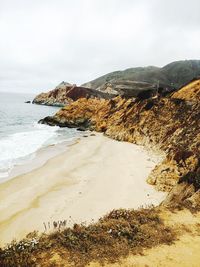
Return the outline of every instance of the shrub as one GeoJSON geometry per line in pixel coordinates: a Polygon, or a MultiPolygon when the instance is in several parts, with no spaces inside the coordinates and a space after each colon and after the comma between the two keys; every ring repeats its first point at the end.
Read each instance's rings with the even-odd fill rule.
{"type": "Polygon", "coordinates": [[[175,235],[171,228],[165,226],[159,215],[158,209],[152,208],[142,208],[139,210],[126,210],[122,209],[118,210],[114,210],[102,218],[96,223],[88,226],[75,224],[73,228],[65,228],[64,230],[55,232],[49,235],[43,235],[39,238],[25,239],[19,242],[14,242],[0,251],[0,266],[4,267],[11,266],[29,267],[34,266],[43,266],[43,261],[50,257],[56,251],[60,251],[61,258],[65,254],[69,255],[68,260],[70,259],[72,266],[85,266],[90,262],[96,260],[100,262],[113,262],[131,253],[135,254],[142,251],[143,248],[149,248],[162,243],[170,244],[175,238],[175,235]],[[41,257],[42,254],[44,258],[41,257]]]}

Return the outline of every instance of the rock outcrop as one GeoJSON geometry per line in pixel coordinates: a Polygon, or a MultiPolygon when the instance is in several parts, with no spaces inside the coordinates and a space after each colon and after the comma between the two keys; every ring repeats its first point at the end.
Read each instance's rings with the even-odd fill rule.
{"type": "Polygon", "coordinates": [[[80,98],[87,98],[85,99],[92,98],[98,98],[109,99],[113,97],[113,95],[108,93],[100,92],[96,90],[90,89],[83,87],[79,87],[75,85],[72,85],[68,83],[63,82],[54,89],[46,93],[42,93],[36,96],[33,101],[34,104],[39,104],[53,106],[57,106],[62,107],[80,98]]]}
{"type": "MultiPolygon", "coordinates": [[[[64,127],[81,127],[81,129],[87,129],[102,132],[115,139],[122,141],[126,141],[142,145],[161,152],[165,155],[163,162],[157,165],[148,178],[149,183],[155,185],[158,190],[169,191],[181,181],[181,177],[185,177],[189,173],[194,173],[195,176],[200,165],[200,102],[197,97],[199,93],[200,84],[198,80],[184,87],[175,93],[170,97],[156,97],[142,100],[136,99],[129,99],[118,97],[110,100],[100,99],[87,99],[83,98],[63,108],[52,117],[47,117],[39,122],[51,125],[58,125],[64,127]]],[[[200,187],[200,183],[195,187],[195,193],[200,187]]],[[[185,181],[188,185],[190,181],[185,181]]]]}
{"type": "Polygon", "coordinates": [[[189,102],[187,103],[190,104],[190,102],[200,102],[200,78],[197,78],[193,80],[188,84],[187,84],[177,91],[178,92],[173,93],[172,97],[175,98],[181,99],[189,102]]]}
{"type": "Polygon", "coordinates": [[[72,102],[72,100],[68,97],[67,96],[68,91],[74,86],[70,84],[65,82],[62,82],[54,89],[50,91],[45,93],[41,93],[35,97],[33,101],[31,102],[34,104],[38,104],[52,106],[58,106],[62,107],[72,102]]]}

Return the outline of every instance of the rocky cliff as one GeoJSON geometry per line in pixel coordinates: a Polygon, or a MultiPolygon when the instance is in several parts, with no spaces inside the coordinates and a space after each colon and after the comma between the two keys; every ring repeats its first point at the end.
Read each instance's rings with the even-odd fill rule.
{"type": "Polygon", "coordinates": [[[63,82],[54,89],[46,93],[42,93],[35,97],[32,103],[39,104],[59,106],[64,106],[79,98],[98,98],[109,99],[115,96],[119,95],[123,97],[137,97],[142,92],[147,91],[154,96],[158,88],[163,89],[169,92],[177,89],[196,77],[200,76],[200,60],[187,60],[185,61],[180,61],[171,63],[161,68],[151,66],[149,67],[144,67],[132,68],[122,71],[118,71],[107,74],[92,81],[79,86],[68,84],[70,83],[63,82]]]}
{"type": "Polygon", "coordinates": [[[153,171],[148,180],[151,184],[155,184],[158,189],[170,191],[162,206],[136,210],[114,210],[95,223],[89,225],[81,224],[76,224],[71,228],[66,227],[66,221],[54,222],[54,231],[49,234],[43,234],[39,237],[35,232],[31,233],[24,239],[18,242],[14,241],[4,248],[0,248],[0,266],[106,266],[131,266],[135,264],[139,266],[199,266],[199,257],[193,257],[198,254],[200,241],[199,236],[199,227],[200,189],[200,117],[199,109],[200,105],[199,97],[200,87],[200,80],[195,80],[168,97],[127,99],[119,97],[110,100],[102,99],[82,98],[61,109],[55,116],[46,118],[40,121],[47,124],[81,128],[103,132],[109,136],[118,140],[122,140],[144,145],[160,152],[166,157],[153,171]],[[195,214],[188,211],[184,206],[195,212],[195,214]],[[170,205],[170,209],[165,208],[170,205]],[[177,208],[182,208],[178,212],[177,208]],[[59,227],[64,224],[63,228],[59,227]]]}
{"type": "MultiPolygon", "coordinates": [[[[183,87],[169,97],[155,97],[142,100],[130,98],[126,99],[119,97],[109,100],[101,99],[87,99],[83,98],[63,108],[52,117],[47,117],[40,122],[52,125],[58,125],[62,127],[74,127],[102,132],[115,139],[122,141],[126,141],[145,146],[158,151],[165,155],[163,161],[157,165],[148,178],[148,182],[156,186],[158,190],[170,191],[172,188],[179,195],[180,201],[184,201],[181,197],[188,187],[191,186],[187,196],[184,195],[184,200],[199,192],[200,184],[199,170],[200,164],[200,103],[199,98],[200,84],[200,80],[196,80],[183,87]]],[[[170,203],[169,199],[173,199],[175,192],[165,203],[170,203]]]]}
{"type": "Polygon", "coordinates": [[[109,99],[113,97],[112,94],[104,93],[106,92],[101,92],[96,90],[90,89],[83,87],[79,87],[75,85],[72,85],[68,83],[64,82],[60,83],[55,89],[50,91],[46,93],[42,93],[36,96],[33,101],[34,104],[39,104],[53,106],[63,106],[67,105],[72,102],[75,101],[80,98],[87,98],[85,99],[92,98],[98,98],[109,99]]]}
{"type": "Polygon", "coordinates": [[[194,79],[188,84],[187,84],[181,88],[181,89],[174,93],[172,97],[175,98],[181,99],[192,103],[193,102],[200,102],[200,79],[194,79]]]}

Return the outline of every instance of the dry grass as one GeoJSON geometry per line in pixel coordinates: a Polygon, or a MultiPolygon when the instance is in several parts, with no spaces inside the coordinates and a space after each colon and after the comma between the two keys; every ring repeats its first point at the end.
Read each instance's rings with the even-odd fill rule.
{"type": "Polygon", "coordinates": [[[114,210],[94,224],[88,226],[75,224],[73,228],[65,228],[64,230],[55,232],[49,235],[43,235],[38,237],[36,233],[32,233],[25,239],[19,242],[14,242],[7,247],[0,250],[0,266],[4,267],[17,266],[23,267],[34,266],[64,266],[54,263],[50,264],[53,255],[58,254],[62,261],[70,263],[70,266],[85,266],[92,261],[97,261],[102,264],[105,262],[113,262],[117,261],[121,258],[126,256],[130,253],[135,254],[142,253],[143,248],[150,248],[162,244],[171,244],[176,237],[175,232],[170,228],[165,226],[159,215],[159,210],[155,208],[142,209],[138,210],[114,210]],[[48,265],[44,265],[47,260],[48,265]]]}

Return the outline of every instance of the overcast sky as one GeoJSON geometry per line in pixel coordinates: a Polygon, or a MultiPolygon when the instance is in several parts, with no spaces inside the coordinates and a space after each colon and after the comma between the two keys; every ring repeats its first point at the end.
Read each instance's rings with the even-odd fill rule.
{"type": "Polygon", "coordinates": [[[68,82],[79,84],[86,82],[106,73],[116,70],[120,70],[132,67],[153,65],[162,66],[172,61],[183,59],[200,59],[200,0],[194,0],[0,0],[0,91],[13,91],[35,93],[51,89],[64,80],[68,82]]]}

